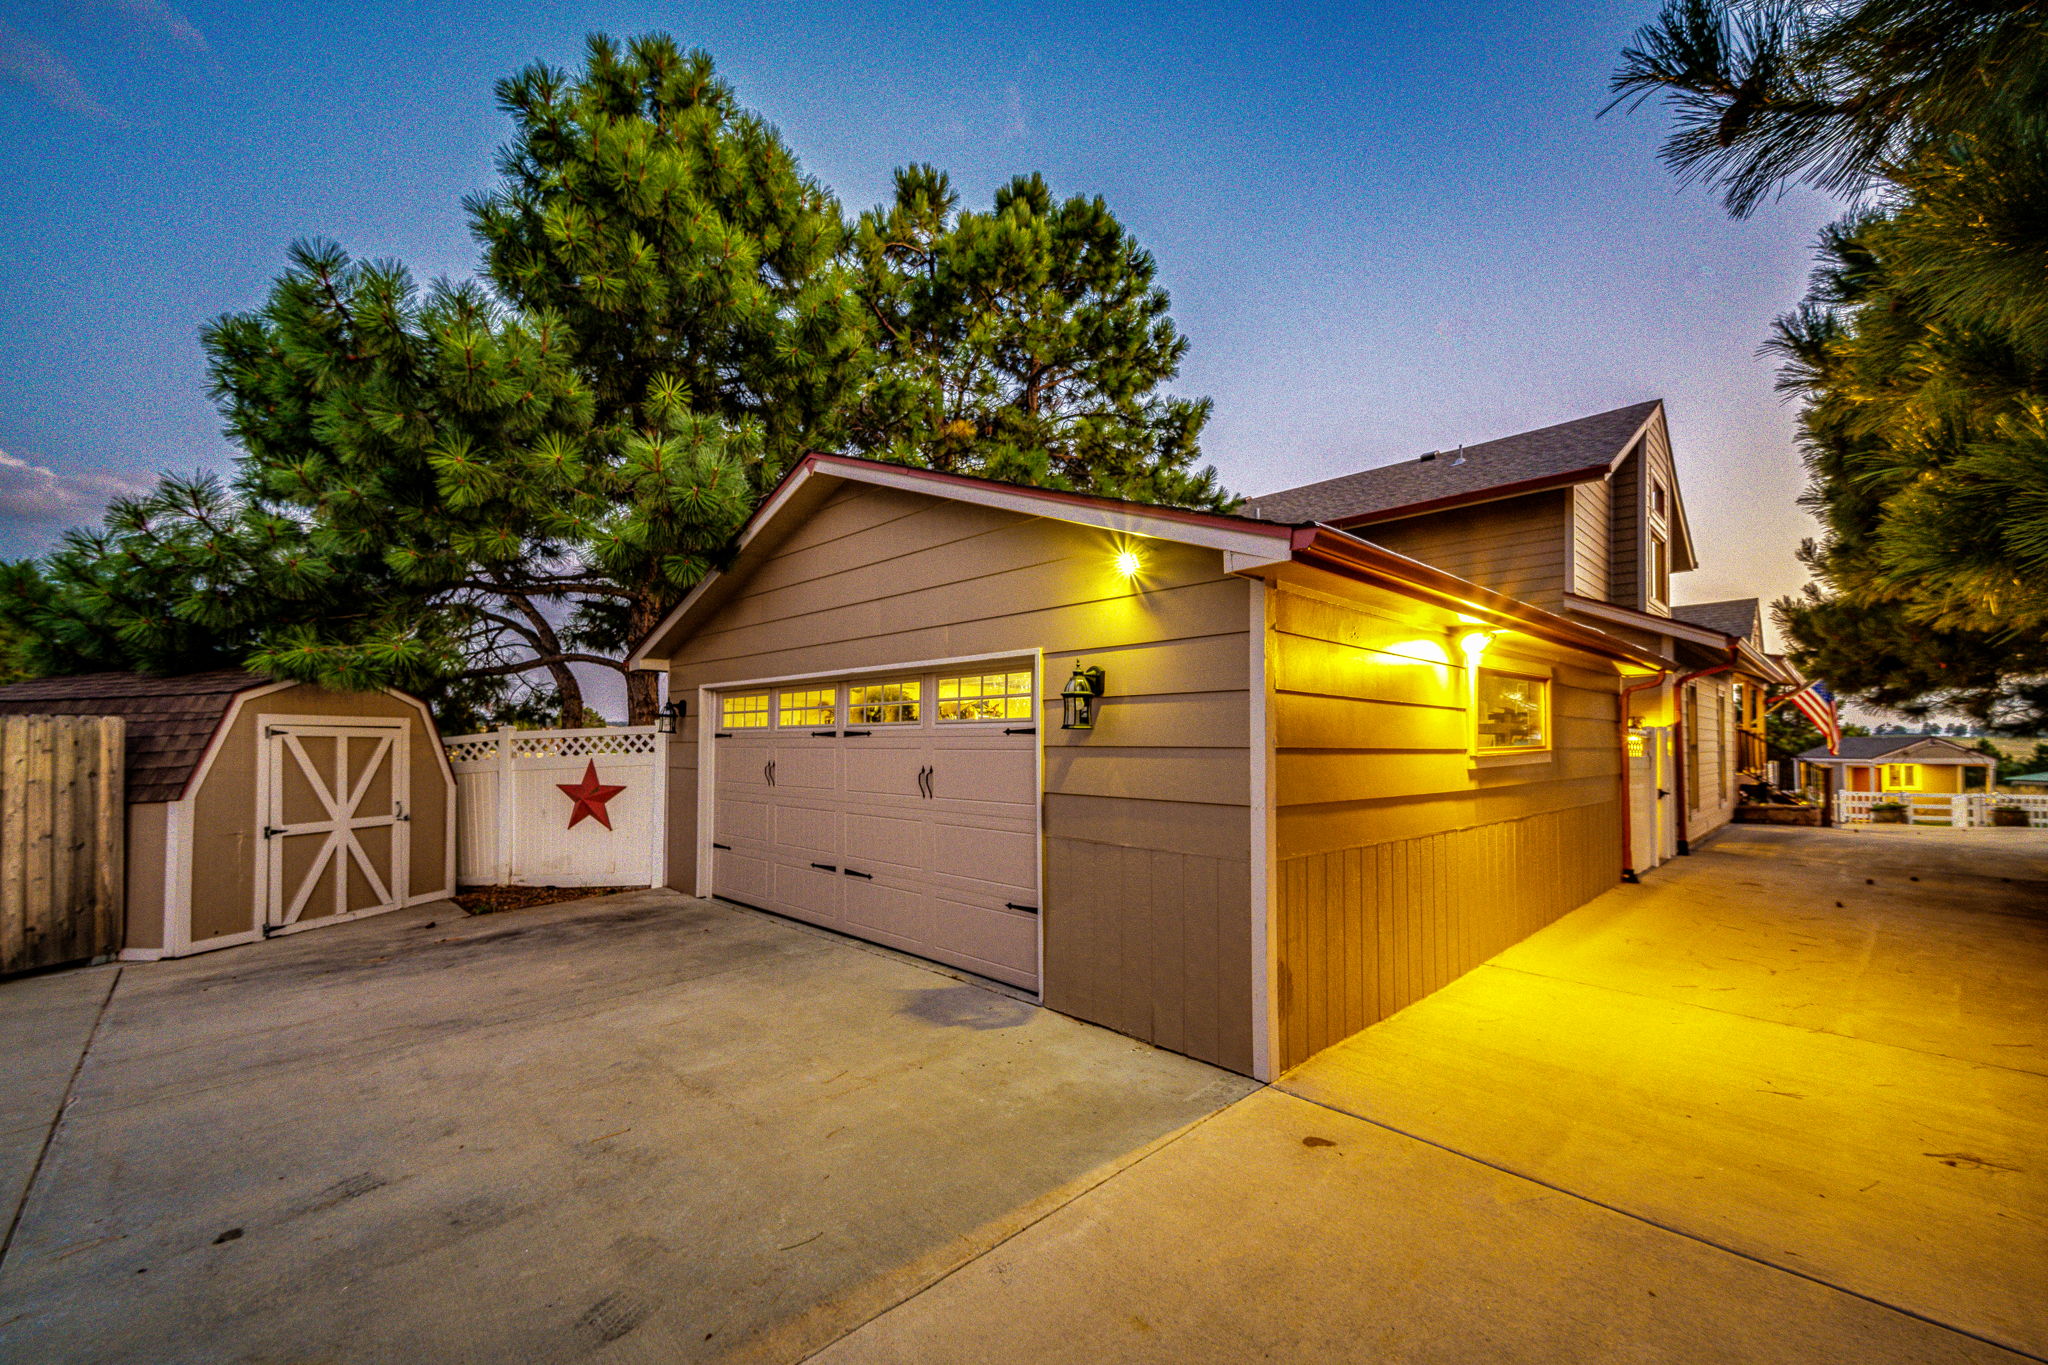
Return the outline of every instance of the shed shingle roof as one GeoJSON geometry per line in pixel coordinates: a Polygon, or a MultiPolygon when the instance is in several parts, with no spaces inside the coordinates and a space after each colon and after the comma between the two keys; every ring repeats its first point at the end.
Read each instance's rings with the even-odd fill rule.
{"type": "Polygon", "coordinates": [[[1839,752],[1831,755],[1825,746],[1817,746],[1797,755],[1801,760],[1814,762],[1839,761],[1871,761],[1928,742],[1943,744],[1988,763],[1995,762],[1987,755],[1981,755],[1948,737],[1920,734],[1916,735],[1844,736],[1840,741],[1839,752]]]}
{"type": "Polygon", "coordinates": [[[1760,614],[1759,598],[1747,598],[1672,607],[1671,615],[1678,620],[1727,635],[1745,639],[1754,638],[1760,614]]]}
{"type": "Polygon", "coordinates": [[[120,715],[126,722],[126,799],[131,803],[177,801],[236,694],[265,685],[269,680],[238,669],[164,677],[114,672],[36,679],[0,687],[0,714],[120,715]]]}
{"type": "Polygon", "coordinates": [[[1318,522],[1336,524],[1399,510],[1472,498],[1534,482],[1569,482],[1574,474],[1589,479],[1603,475],[1660,407],[1662,400],[1653,400],[1464,448],[1461,462],[1456,452],[1442,452],[1249,499],[1245,511],[1262,519],[1295,524],[1318,522]]]}

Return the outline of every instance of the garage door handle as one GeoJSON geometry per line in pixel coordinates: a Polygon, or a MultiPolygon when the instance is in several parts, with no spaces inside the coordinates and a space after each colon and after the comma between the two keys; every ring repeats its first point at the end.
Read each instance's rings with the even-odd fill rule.
{"type": "Polygon", "coordinates": [[[836,866],[814,862],[809,865],[815,869],[830,872],[835,872],[839,870],[836,866]]]}
{"type": "Polygon", "coordinates": [[[771,787],[775,785],[775,769],[776,765],[775,761],[771,761],[764,765],[764,779],[771,787]]]}
{"type": "Polygon", "coordinates": [[[933,795],[929,784],[933,769],[927,766],[920,768],[917,779],[921,797],[929,798],[933,795]]]}
{"type": "Polygon", "coordinates": [[[1034,914],[1038,913],[1038,907],[1029,905],[1025,905],[1014,903],[1005,903],[1005,908],[1015,911],[1034,914]]]}
{"type": "Polygon", "coordinates": [[[873,880],[873,875],[848,868],[843,870],[845,876],[855,877],[866,880],[873,880]]]}

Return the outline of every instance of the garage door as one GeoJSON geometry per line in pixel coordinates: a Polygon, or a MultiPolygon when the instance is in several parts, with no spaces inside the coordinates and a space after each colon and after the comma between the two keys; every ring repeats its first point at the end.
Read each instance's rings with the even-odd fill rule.
{"type": "Polygon", "coordinates": [[[991,669],[893,674],[734,691],[716,696],[713,711],[713,890],[718,896],[808,921],[1035,991],[1039,980],[1036,691],[1034,670],[1020,664],[991,669]]]}

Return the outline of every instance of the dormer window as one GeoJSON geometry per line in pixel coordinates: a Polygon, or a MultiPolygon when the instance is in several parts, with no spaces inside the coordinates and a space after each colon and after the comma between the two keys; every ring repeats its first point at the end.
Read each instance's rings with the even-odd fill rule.
{"type": "Polygon", "coordinates": [[[1653,481],[1651,485],[1651,511],[1654,516],[1660,519],[1668,518],[1667,503],[1667,491],[1662,483],[1653,481]]]}

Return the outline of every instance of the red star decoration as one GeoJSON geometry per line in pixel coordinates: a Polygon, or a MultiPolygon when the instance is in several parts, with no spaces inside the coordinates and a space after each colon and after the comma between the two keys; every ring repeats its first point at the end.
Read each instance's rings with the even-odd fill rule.
{"type": "Polygon", "coordinates": [[[581,781],[575,784],[556,784],[559,790],[572,799],[573,807],[567,828],[573,828],[585,818],[594,818],[608,830],[612,829],[606,806],[608,801],[626,789],[623,785],[607,785],[599,782],[593,761],[587,762],[586,771],[581,781]]]}

